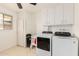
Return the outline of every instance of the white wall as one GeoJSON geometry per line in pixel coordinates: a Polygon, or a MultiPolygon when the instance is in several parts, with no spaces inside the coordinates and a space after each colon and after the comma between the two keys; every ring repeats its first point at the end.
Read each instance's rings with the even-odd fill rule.
{"type": "Polygon", "coordinates": [[[73,34],[73,25],[60,25],[58,26],[53,26],[52,29],[53,32],[59,31],[63,32],[61,31],[65,32],[69,32],[73,34]]]}
{"type": "Polygon", "coordinates": [[[74,12],[75,10],[74,17],[75,20],[74,21],[74,29],[73,27],[75,35],[78,37],[79,37],[79,3],[76,3],[74,7],[74,12]]]}
{"type": "Polygon", "coordinates": [[[0,51],[2,51],[16,45],[17,39],[17,16],[15,12],[11,11],[8,9],[6,9],[2,7],[0,7],[0,12],[3,13],[8,14],[13,16],[13,29],[11,30],[0,30],[0,51]]]}

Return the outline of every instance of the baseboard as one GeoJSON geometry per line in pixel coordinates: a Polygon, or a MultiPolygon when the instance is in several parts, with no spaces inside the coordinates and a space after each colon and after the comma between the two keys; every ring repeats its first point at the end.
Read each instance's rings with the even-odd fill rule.
{"type": "Polygon", "coordinates": [[[15,46],[23,47],[25,47],[18,44],[15,46]]]}

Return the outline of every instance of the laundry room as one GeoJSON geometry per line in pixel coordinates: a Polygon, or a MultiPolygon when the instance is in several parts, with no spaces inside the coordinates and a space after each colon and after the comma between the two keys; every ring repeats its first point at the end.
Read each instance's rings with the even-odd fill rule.
{"type": "Polygon", "coordinates": [[[79,43],[78,45],[79,37],[79,19],[78,21],[79,17],[79,3],[0,3],[0,56],[79,56],[79,52],[78,54],[79,48],[78,50],[79,43]]]}

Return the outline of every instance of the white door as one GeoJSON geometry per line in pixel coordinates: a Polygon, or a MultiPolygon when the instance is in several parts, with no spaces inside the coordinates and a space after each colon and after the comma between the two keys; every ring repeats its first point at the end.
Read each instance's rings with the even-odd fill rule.
{"type": "Polygon", "coordinates": [[[78,41],[75,39],[68,38],[58,37],[56,38],[55,36],[53,39],[53,46],[52,44],[53,48],[53,51],[52,49],[53,53],[53,56],[78,56],[78,41]]]}
{"type": "Polygon", "coordinates": [[[24,46],[24,39],[25,41],[24,36],[24,21],[21,16],[20,19],[18,21],[18,45],[23,46],[24,46]]]}
{"type": "Polygon", "coordinates": [[[24,20],[27,20],[28,16],[27,17],[25,12],[20,12],[18,16],[18,20],[19,18],[18,23],[18,45],[25,47],[26,45],[26,34],[25,29],[26,31],[25,27],[26,21],[24,20]]]}
{"type": "Polygon", "coordinates": [[[64,19],[63,23],[66,24],[73,24],[73,23],[74,15],[73,17],[74,13],[73,15],[74,12],[73,7],[74,9],[73,3],[65,3],[64,6],[64,19]]]}
{"type": "Polygon", "coordinates": [[[56,4],[55,11],[55,25],[59,25],[63,23],[62,20],[63,22],[63,4],[56,4]]]}

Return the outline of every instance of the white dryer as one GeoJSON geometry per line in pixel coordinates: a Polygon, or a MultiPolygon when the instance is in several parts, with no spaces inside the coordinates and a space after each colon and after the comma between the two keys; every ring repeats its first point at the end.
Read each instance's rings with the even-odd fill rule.
{"type": "Polygon", "coordinates": [[[54,34],[50,33],[52,34],[46,33],[41,33],[43,34],[39,34],[37,37],[37,44],[36,55],[39,56],[51,56],[52,54],[52,48],[51,50],[52,46],[51,47],[52,43],[52,35],[54,34]]]}

